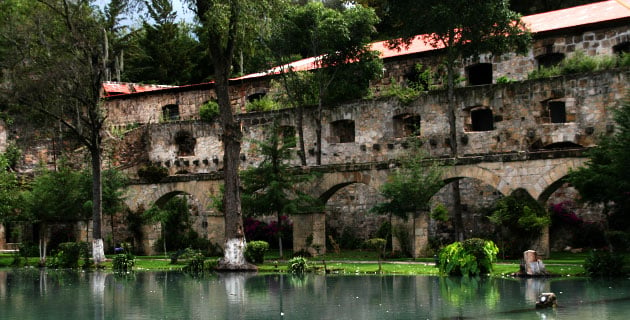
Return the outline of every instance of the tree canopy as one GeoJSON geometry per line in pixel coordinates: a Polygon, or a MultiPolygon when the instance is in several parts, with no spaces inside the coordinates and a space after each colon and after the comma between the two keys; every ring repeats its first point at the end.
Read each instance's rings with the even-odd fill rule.
{"type": "Polygon", "coordinates": [[[376,79],[382,72],[382,63],[378,57],[378,53],[371,50],[369,44],[376,31],[374,27],[378,20],[373,10],[358,6],[341,10],[332,9],[319,2],[309,2],[302,6],[289,6],[274,23],[274,28],[269,41],[269,47],[279,65],[284,65],[281,83],[291,105],[298,108],[298,128],[301,163],[306,166],[305,150],[303,138],[301,104],[317,105],[315,154],[317,164],[321,164],[321,115],[322,105],[362,97],[367,93],[370,81],[376,79]],[[287,64],[299,58],[316,57],[313,62],[317,68],[312,71],[297,73],[287,64]]]}
{"type": "Polygon", "coordinates": [[[444,181],[442,180],[443,168],[439,163],[427,160],[422,152],[415,146],[409,154],[401,159],[401,164],[391,175],[388,181],[382,186],[380,192],[388,201],[376,205],[372,210],[377,213],[386,214],[392,214],[401,218],[406,219],[411,215],[416,219],[422,211],[428,212],[431,197],[437,193],[444,185],[444,181]]]}
{"type": "Polygon", "coordinates": [[[567,179],[580,193],[581,199],[587,202],[603,204],[609,209],[606,213],[611,216],[610,227],[617,229],[626,229],[630,227],[630,219],[627,214],[630,209],[630,96],[626,96],[620,108],[614,110],[614,117],[616,129],[612,136],[604,136],[600,141],[599,145],[589,150],[587,154],[589,159],[586,165],[570,172],[567,179]]]}

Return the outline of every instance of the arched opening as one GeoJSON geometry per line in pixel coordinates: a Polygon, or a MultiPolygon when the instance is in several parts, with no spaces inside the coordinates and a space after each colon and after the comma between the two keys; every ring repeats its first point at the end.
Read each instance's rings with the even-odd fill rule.
{"type": "Polygon", "coordinates": [[[613,53],[620,55],[624,54],[625,53],[630,53],[630,42],[626,41],[613,46],[613,53]]]}
{"type": "Polygon", "coordinates": [[[207,254],[216,254],[218,247],[208,239],[209,233],[208,217],[201,206],[200,202],[191,195],[182,191],[172,191],[160,197],[151,208],[144,212],[146,216],[160,228],[147,228],[146,230],[150,230],[149,234],[143,234],[144,240],[151,239],[148,243],[149,248],[145,247],[145,251],[152,252],[176,252],[188,248],[202,251],[207,254]]]}
{"type": "Polygon", "coordinates": [[[180,115],[179,106],[176,104],[170,104],[162,107],[162,116],[164,121],[175,121],[180,119],[180,115]]]}
{"type": "Polygon", "coordinates": [[[550,144],[547,145],[542,147],[541,149],[548,150],[552,150],[573,149],[579,149],[584,148],[580,145],[572,142],[559,142],[550,144]]]}
{"type": "Polygon", "coordinates": [[[421,119],[420,115],[408,113],[397,115],[393,117],[394,133],[395,137],[399,137],[418,136],[421,134],[421,119]]]}
{"type": "Polygon", "coordinates": [[[250,102],[255,102],[253,101],[259,100],[265,97],[266,96],[266,92],[257,92],[252,94],[251,94],[247,96],[247,101],[250,102]]]}
{"type": "Polygon", "coordinates": [[[453,183],[459,183],[460,197],[460,205],[464,237],[465,238],[477,237],[489,239],[498,242],[496,237],[493,237],[495,226],[489,221],[488,217],[491,213],[495,205],[497,200],[503,198],[503,194],[493,186],[479,179],[467,177],[455,177],[445,181],[446,185],[439,190],[431,199],[431,206],[432,212],[439,205],[444,206],[448,212],[446,219],[437,219],[440,217],[435,217],[429,220],[429,233],[432,238],[429,248],[435,251],[446,245],[458,240],[456,232],[455,209],[453,183]]]}
{"type": "Polygon", "coordinates": [[[549,244],[551,252],[571,251],[576,252],[582,251],[586,248],[600,248],[606,246],[607,242],[604,233],[606,220],[606,216],[603,212],[603,206],[583,203],[579,201],[580,197],[579,193],[576,189],[563,179],[551,183],[541,195],[540,199],[548,210],[551,220],[551,224],[549,228],[549,244]]]}
{"type": "MultiPolygon", "coordinates": [[[[360,249],[364,241],[373,238],[378,237],[386,239],[388,234],[387,217],[375,214],[369,211],[378,203],[384,201],[378,190],[373,187],[363,183],[345,183],[334,186],[326,192],[327,198],[325,203],[326,221],[326,234],[328,246],[328,250],[335,250],[335,244],[339,248],[349,250],[360,249]]],[[[391,236],[388,242],[391,248],[391,236]]]]}
{"type": "Polygon", "coordinates": [[[355,141],[355,124],[353,120],[343,119],[345,120],[340,120],[332,122],[330,126],[331,131],[330,142],[333,143],[349,143],[355,141]]]}
{"type": "Polygon", "coordinates": [[[491,84],[493,78],[492,67],[492,63],[479,63],[468,66],[466,69],[466,72],[468,80],[468,84],[472,86],[476,85],[480,85],[491,84]]]}

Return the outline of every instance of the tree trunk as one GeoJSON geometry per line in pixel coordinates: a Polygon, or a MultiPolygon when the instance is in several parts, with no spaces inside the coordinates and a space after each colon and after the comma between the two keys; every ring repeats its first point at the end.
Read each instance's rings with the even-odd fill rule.
{"type": "MultiPolygon", "coordinates": [[[[105,258],[101,227],[102,225],[102,181],[100,144],[97,136],[95,144],[90,147],[92,171],[93,176],[92,185],[92,198],[93,205],[92,209],[93,231],[93,258],[94,262],[97,266],[103,262],[104,262],[105,258]]],[[[101,132],[95,132],[96,136],[101,132]]]]}
{"type": "Polygon", "coordinates": [[[296,106],[298,131],[299,147],[300,149],[299,154],[302,166],[306,166],[307,165],[306,156],[305,144],[304,139],[303,118],[303,108],[302,106],[298,106],[297,108],[296,106]]]}
{"type": "Polygon", "coordinates": [[[282,259],[283,259],[283,255],[282,236],[282,224],[280,212],[277,213],[278,229],[278,236],[279,254],[279,258],[282,259]]]}
{"type": "MultiPolygon", "coordinates": [[[[447,89],[449,132],[449,139],[451,154],[455,162],[458,155],[458,153],[456,119],[456,107],[454,99],[454,68],[455,58],[452,47],[454,34],[451,33],[449,43],[447,60],[447,89]]],[[[456,236],[458,241],[463,241],[463,227],[460,190],[459,185],[459,180],[458,180],[453,183],[452,188],[454,212],[453,211],[456,236]]]]}
{"type": "Polygon", "coordinates": [[[234,119],[229,97],[228,80],[230,66],[229,61],[216,61],[220,59],[214,56],[215,68],[215,89],[220,111],[220,118],[223,131],[222,140],[224,148],[223,160],[224,164],[224,196],[223,200],[225,219],[225,236],[224,257],[219,260],[217,270],[249,270],[256,268],[252,265],[246,262],[244,255],[246,243],[244,235],[242,217],[240,196],[239,159],[242,135],[239,124],[234,119]]]}
{"type": "Polygon", "coordinates": [[[321,165],[322,143],[322,119],[323,97],[324,92],[321,76],[319,82],[319,91],[318,104],[316,118],[316,165],[321,165]]]}

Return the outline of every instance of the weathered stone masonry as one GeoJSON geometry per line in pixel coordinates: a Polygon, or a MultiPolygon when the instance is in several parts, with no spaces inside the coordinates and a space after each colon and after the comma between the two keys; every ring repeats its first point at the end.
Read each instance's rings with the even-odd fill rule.
{"type": "MultiPolygon", "coordinates": [[[[528,73],[543,65],[551,65],[580,51],[590,56],[611,55],[628,49],[630,29],[626,19],[595,25],[587,25],[538,33],[528,54],[521,56],[510,54],[499,56],[482,55],[477,59],[462,60],[457,68],[465,87],[456,89],[458,154],[457,165],[446,173],[445,180],[461,179],[467,226],[471,231],[476,227],[475,208],[521,188],[540,201],[553,197],[567,171],[584,163],[581,149],[596,145],[598,136],[611,134],[614,130],[611,110],[618,106],[627,93],[629,70],[614,70],[537,80],[525,80],[528,73]],[[500,77],[519,82],[495,84],[500,77]]],[[[314,109],[306,109],[304,125],[308,165],[324,173],[321,179],[308,187],[312,194],[327,201],[326,216],[298,217],[308,225],[295,226],[301,237],[294,242],[299,246],[310,233],[317,242],[328,241],[321,229],[324,223],[338,231],[351,225],[360,238],[372,237],[382,218],[367,213],[378,199],[378,188],[384,182],[396,159],[407,150],[406,139],[416,128],[428,154],[437,158],[448,157],[450,150],[445,91],[430,91],[408,105],[378,97],[393,83],[403,85],[412,79],[415,66],[418,62],[436,74],[434,85],[440,87],[440,50],[386,58],[383,78],[371,85],[377,98],[325,107],[323,116],[322,167],[314,167],[315,133],[314,109]]],[[[178,194],[189,194],[195,202],[194,230],[218,243],[222,243],[222,216],[209,208],[209,195],[217,192],[221,177],[222,159],[221,129],[217,122],[206,123],[198,121],[199,106],[215,97],[212,83],[108,97],[104,101],[108,114],[110,131],[133,128],[122,141],[114,140],[114,163],[121,166],[134,178],[139,167],[148,164],[167,167],[170,177],[158,184],[139,182],[131,188],[128,198],[129,207],[148,206],[178,194]]],[[[264,139],[266,126],[277,120],[282,126],[295,127],[296,121],[292,109],[263,113],[245,113],[245,103],[250,98],[270,93],[269,84],[271,77],[256,77],[231,81],[230,94],[244,133],[240,168],[257,165],[261,157],[254,152],[257,140],[264,139]]],[[[421,254],[426,242],[427,222],[417,221],[406,225],[414,235],[414,254],[421,254]]],[[[160,230],[148,230],[144,245],[146,251],[157,237],[160,230]]],[[[41,149],[25,150],[25,157],[40,158],[41,149]]],[[[444,189],[434,197],[438,202],[449,198],[444,189]]]]}

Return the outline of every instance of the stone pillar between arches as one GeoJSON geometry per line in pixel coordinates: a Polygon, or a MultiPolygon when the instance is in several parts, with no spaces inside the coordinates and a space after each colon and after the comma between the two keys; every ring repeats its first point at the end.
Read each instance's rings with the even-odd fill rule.
{"type": "Polygon", "coordinates": [[[536,251],[539,257],[540,256],[544,258],[548,258],[550,253],[550,237],[549,226],[545,226],[547,227],[544,227],[539,238],[536,240],[534,242],[531,249],[536,251]]]}
{"type": "Polygon", "coordinates": [[[323,211],[319,213],[314,213],[291,215],[291,219],[293,223],[293,252],[305,251],[309,252],[312,256],[315,256],[326,253],[325,219],[326,215],[323,211]]]}
{"type": "Polygon", "coordinates": [[[397,217],[392,217],[393,231],[394,236],[392,240],[392,244],[393,250],[398,252],[407,251],[414,258],[425,256],[428,248],[428,239],[429,235],[428,226],[428,220],[427,213],[423,212],[416,218],[410,215],[407,220],[397,217]]]}

